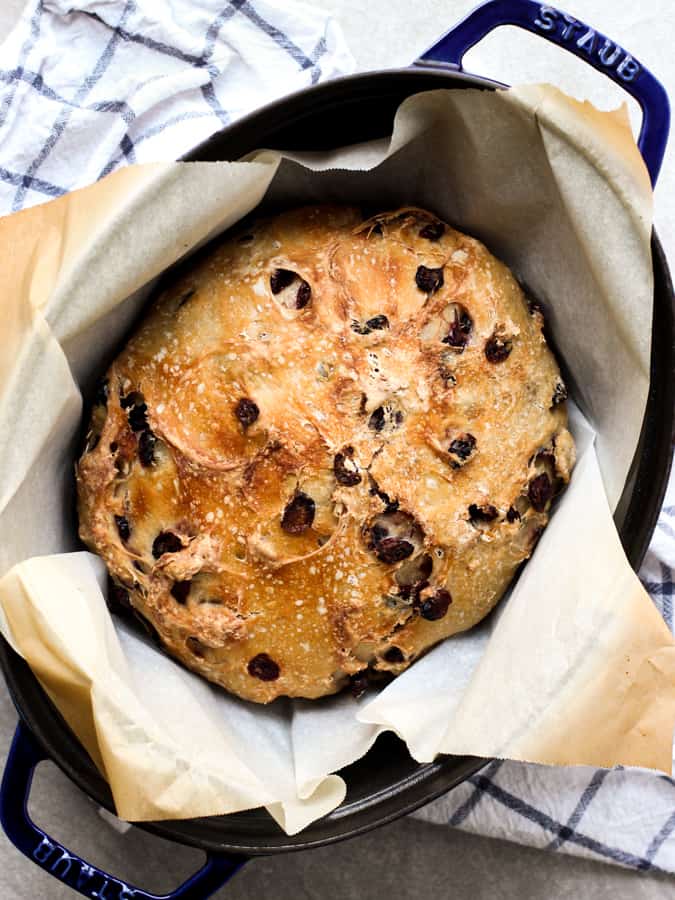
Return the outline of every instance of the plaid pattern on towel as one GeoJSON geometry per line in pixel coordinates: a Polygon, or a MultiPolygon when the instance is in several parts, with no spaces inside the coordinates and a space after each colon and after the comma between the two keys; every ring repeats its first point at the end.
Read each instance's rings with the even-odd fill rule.
{"type": "Polygon", "coordinates": [[[172,0],[171,4],[152,0],[31,0],[17,26],[2,47],[0,58],[0,212],[15,211],[91,183],[126,163],[174,159],[248,111],[287,93],[352,70],[355,65],[338,26],[323,11],[289,0],[172,0]]]}

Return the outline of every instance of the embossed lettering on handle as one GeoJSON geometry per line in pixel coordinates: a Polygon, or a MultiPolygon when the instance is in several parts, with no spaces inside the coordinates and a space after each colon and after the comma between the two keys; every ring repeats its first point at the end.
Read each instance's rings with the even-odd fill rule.
{"type": "Polygon", "coordinates": [[[664,88],[648,69],[619,44],[580,20],[552,6],[529,0],[487,0],[442,37],[417,60],[416,65],[449,68],[461,72],[463,59],[466,52],[494,29],[503,25],[514,25],[538,35],[573,53],[606,75],[636,99],[641,106],[643,117],[638,144],[651,178],[652,184],[656,183],[662,162],[669,133],[670,109],[667,95],[664,88]]]}
{"type": "Polygon", "coordinates": [[[89,865],[58,843],[44,836],[37,844],[31,855],[34,862],[64,883],[93,900],[136,900],[141,897],[138,891],[107,875],[89,865]]]}
{"type": "Polygon", "coordinates": [[[596,60],[604,67],[615,72],[618,77],[626,82],[632,82],[642,70],[640,64],[622,47],[584,23],[550,6],[542,5],[534,18],[534,24],[540,31],[554,34],[558,31],[561,42],[572,42],[592,60],[596,60]]]}
{"type": "Polygon", "coordinates": [[[226,883],[246,861],[246,857],[222,853],[209,855],[204,866],[177,889],[160,897],[143,889],[134,887],[83,860],[48,835],[31,820],[27,810],[27,803],[35,766],[47,756],[23,723],[18,725],[7,760],[0,790],[0,820],[7,836],[24,855],[51,875],[91,900],[205,900],[226,883]]]}

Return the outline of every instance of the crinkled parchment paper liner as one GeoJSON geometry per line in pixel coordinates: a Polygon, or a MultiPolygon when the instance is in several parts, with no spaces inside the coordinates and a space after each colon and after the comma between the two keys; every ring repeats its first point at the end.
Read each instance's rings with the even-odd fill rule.
{"type": "Polygon", "coordinates": [[[675,652],[670,634],[624,557],[611,517],[636,448],[648,387],[652,282],[650,249],[651,191],[624,112],[601,113],[548,87],[532,86],[503,92],[437,91],[410,98],[400,107],[391,139],[293,159],[264,150],[241,162],[130,167],[90,187],[0,221],[2,320],[0,364],[0,573],[0,629],[24,658],[111,785],[119,815],[130,820],[191,817],[265,806],[289,834],[297,831],[342,802],[343,780],[331,773],[362,755],[383,729],[398,732],[417,760],[431,760],[438,752],[507,757],[545,763],[609,765],[620,763],[670,770],[675,701],[675,652]],[[344,199],[384,208],[409,203],[427,206],[482,239],[518,273],[541,300],[581,411],[571,410],[579,460],[570,486],[508,600],[484,624],[437,647],[385,689],[356,703],[346,695],[316,703],[281,701],[263,708],[237,700],[178,666],[108,615],[103,596],[104,568],[96,557],[78,550],[73,505],[72,465],[81,411],[80,384],[87,393],[140,308],[156,275],[194,247],[235,222],[263,201],[269,206],[344,199]]]}

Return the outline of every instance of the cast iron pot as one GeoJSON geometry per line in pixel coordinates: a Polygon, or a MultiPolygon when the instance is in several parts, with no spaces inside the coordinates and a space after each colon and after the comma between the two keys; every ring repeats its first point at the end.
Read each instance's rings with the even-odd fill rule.
{"type": "MultiPolygon", "coordinates": [[[[556,9],[527,0],[489,0],[433,45],[411,68],[358,74],[318,85],[272,103],[218,133],[188,156],[193,160],[234,160],[259,147],[312,150],[350,144],[390,134],[396,107],[408,96],[431,89],[496,88],[505,85],[463,72],[461,64],[465,52],[498,25],[514,24],[540,35],[581,57],[633,95],[642,106],[643,120],[639,145],[654,184],[663,158],[669,125],[669,104],[664,89],[634,57],[600,33],[556,9]]],[[[464,757],[443,757],[430,764],[416,764],[400,741],[390,734],[381,736],[368,754],[341,772],[347,784],[347,797],[341,806],[294,837],[285,835],[264,811],[249,811],[225,816],[139,825],[151,833],[207,851],[206,866],[165,899],[204,900],[224,884],[249,856],[312,848],[353,836],[404,815],[448,791],[480,768],[486,761],[464,757]]],[[[34,825],[27,814],[26,805],[35,765],[50,757],[94,801],[113,812],[113,802],[108,786],[49,700],[25,662],[2,641],[0,663],[21,719],[10,751],[0,792],[0,820],[10,840],[31,860],[85,896],[102,900],[158,899],[84,862],[34,825]]],[[[615,517],[624,549],[633,568],[639,567],[655,526],[671,465],[674,404],[673,290],[662,249],[655,235],[652,243],[655,280],[650,390],[640,444],[615,517]]]]}

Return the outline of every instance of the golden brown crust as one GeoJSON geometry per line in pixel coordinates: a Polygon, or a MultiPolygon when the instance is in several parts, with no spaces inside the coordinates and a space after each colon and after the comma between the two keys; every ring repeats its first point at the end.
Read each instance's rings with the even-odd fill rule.
{"type": "Polygon", "coordinates": [[[574,458],[559,370],[542,336],[542,313],[528,305],[513,275],[476,240],[459,233],[421,209],[403,209],[362,221],[357,209],[312,206],[261,221],[202,256],[163,291],[148,317],[109,371],[93,415],[88,446],[77,468],[81,539],[102,556],[115,580],[128,589],[132,606],[153,625],[168,650],[194,670],[240,696],[263,703],[282,695],[314,698],[337,691],[359,670],[399,672],[438,640],[474,625],[495,605],[547,521],[551,495],[568,477],[574,458]]]}

